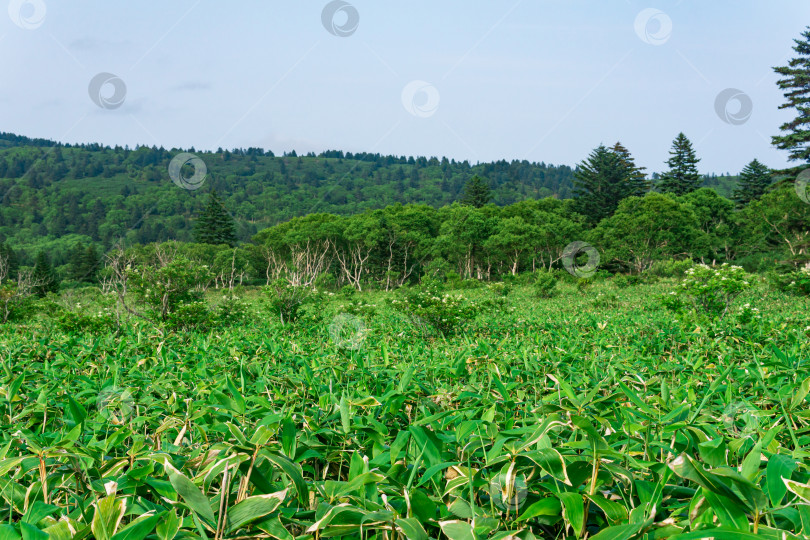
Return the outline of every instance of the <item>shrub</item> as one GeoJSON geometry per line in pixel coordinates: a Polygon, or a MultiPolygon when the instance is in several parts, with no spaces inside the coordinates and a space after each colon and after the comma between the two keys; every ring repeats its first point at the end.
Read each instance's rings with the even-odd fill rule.
{"type": "Polygon", "coordinates": [[[733,301],[745,290],[750,288],[749,275],[740,267],[725,263],[720,266],[711,267],[703,264],[698,265],[686,271],[686,276],[678,287],[678,291],[691,305],[697,311],[715,317],[721,317],[725,315],[733,301]]]}
{"type": "Polygon", "coordinates": [[[606,293],[600,292],[594,300],[593,303],[594,307],[601,308],[613,308],[619,306],[619,297],[614,293],[608,292],[606,293]]]}
{"type": "Polygon", "coordinates": [[[769,274],[769,278],[772,284],[779,290],[792,294],[802,296],[810,296],[810,269],[805,268],[800,270],[794,270],[786,273],[780,274],[773,272],[769,274]]]}
{"type": "Polygon", "coordinates": [[[204,331],[210,329],[214,324],[214,316],[206,302],[201,300],[192,302],[184,303],[176,307],[168,316],[166,322],[166,326],[173,330],[199,330],[204,331]]]}
{"type": "Polygon", "coordinates": [[[674,259],[666,259],[654,262],[646,272],[651,275],[658,277],[670,277],[681,278],[685,276],[687,271],[694,266],[694,262],[689,259],[679,261],[674,259]]]}
{"type": "Polygon", "coordinates": [[[178,256],[161,267],[145,267],[134,270],[128,270],[128,277],[132,290],[137,297],[163,321],[168,320],[170,315],[182,305],[203,301],[203,288],[213,277],[207,266],[197,264],[182,256],[178,256]]]}
{"type": "Polygon", "coordinates": [[[477,315],[477,309],[466,301],[461,295],[452,295],[444,292],[432,285],[422,287],[403,291],[399,300],[395,298],[392,302],[394,306],[414,318],[430,325],[445,337],[456,333],[477,315]]]}
{"type": "Polygon", "coordinates": [[[293,323],[299,319],[301,307],[309,300],[311,292],[309,289],[299,286],[293,286],[286,279],[280,278],[271,283],[266,289],[269,298],[270,310],[273,314],[279,316],[282,324],[293,323]]]}
{"type": "Polygon", "coordinates": [[[540,270],[536,272],[536,279],[534,285],[534,291],[537,296],[541,298],[551,298],[555,293],[555,289],[558,283],[558,280],[554,273],[550,271],[540,270]]]}
{"type": "Polygon", "coordinates": [[[641,283],[641,277],[637,275],[632,275],[618,274],[613,278],[613,282],[619,289],[624,289],[641,283]]]}

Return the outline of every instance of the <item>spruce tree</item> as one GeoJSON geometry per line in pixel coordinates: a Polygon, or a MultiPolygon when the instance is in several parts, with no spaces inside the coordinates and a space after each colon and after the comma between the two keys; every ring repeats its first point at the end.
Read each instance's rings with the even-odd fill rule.
{"type": "Polygon", "coordinates": [[[70,259],[70,275],[71,279],[81,282],[90,283],[95,282],[97,273],[100,265],[100,258],[94,245],[85,246],[81,242],[73,250],[70,259]]]}
{"type": "Polygon", "coordinates": [[[745,205],[752,201],[760,198],[765,192],[772,182],[771,173],[770,169],[756,159],[755,159],[745,166],[740,175],[739,187],[733,192],[733,199],[741,206],[745,205]]]}
{"type": "Polygon", "coordinates": [[[624,164],[627,171],[625,194],[624,196],[642,196],[650,190],[650,182],[646,179],[645,167],[638,167],[635,163],[635,161],[628,149],[623,146],[619,141],[610,150],[618,155],[624,164]]]}
{"type": "Polygon", "coordinates": [[[774,71],[782,77],[777,82],[777,86],[784,91],[785,103],[780,105],[779,109],[796,109],[796,118],[780,126],[780,130],[785,135],[773,136],[771,141],[777,148],[789,151],[788,159],[792,161],[801,161],[810,163],[810,27],[801,34],[801,39],[795,39],[794,49],[796,56],[789,61],[787,66],[775,67],[774,71]]]}
{"type": "Polygon", "coordinates": [[[45,297],[48,292],[53,292],[55,293],[59,291],[59,284],[58,280],[47,255],[44,251],[40,251],[35,260],[35,264],[33,272],[34,288],[34,293],[40,298],[45,297]]]}
{"type": "Polygon", "coordinates": [[[669,167],[668,171],[662,174],[657,187],[664,193],[673,193],[677,195],[682,195],[693,191],[699,188],[701,183],[701,178],[696,166],[699,161],[688,138],[681,131],[673,142],[670,157],[666,162],[669,167]]]}
{"type": "Polygon", "coordinates": [[[463,205],[472,206],[476,208],[480,208],[489,203],[492,199],[491,191],[489,185],[481,178],[477,175],[474,175],[465,185],[463,196],[459,202],[463,205]]]}
{"type": "Polygon", "coordinates": [[[575,206],[578,212],[584,215],[594,224],[613,214],[621,200],[629,196],[641,196],[647,191],[644,170],[636,166],[630,153],[618,142],[611,150],[600,144],[578,167],[574,174],[573,189],[576,199],[575,206]]]}
{"type": "Polygon", "coordinates": [[[226,244],[231,247],[235,246],[237,242],[234,221],[226,210],[223,203],[215,191],[212,191],[209,196],[208,204],[202,213],[198,218],[195,227],[195,242],[215,245],[226,244]]]}

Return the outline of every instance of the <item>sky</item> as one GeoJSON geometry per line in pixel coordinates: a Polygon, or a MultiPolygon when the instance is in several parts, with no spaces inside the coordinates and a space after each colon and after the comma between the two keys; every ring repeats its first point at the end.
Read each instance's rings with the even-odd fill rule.
{"type": "Polygon", "coordinates": [[[4,0],[9,9],[0,18],[0,131],[61,141],[214,150],[218,148],[261,147],[277,153],[336,150],[445,157],[474,162],[517,159],[575,166],[596,146],[621,141],[650,173],[662,171],[673,139],[682,130],[694,143],[703,173],[737,173],[754,157],[776,169],[787,165],[786,153],[772,148],[770,140],[793,113],[777,108],[783,101],[772,67],[787,63],[794,41],[810,22],[809,0],[548,0],[456,1],[312,0],[216,2],[212,0],[145,2],[4,0]]]}

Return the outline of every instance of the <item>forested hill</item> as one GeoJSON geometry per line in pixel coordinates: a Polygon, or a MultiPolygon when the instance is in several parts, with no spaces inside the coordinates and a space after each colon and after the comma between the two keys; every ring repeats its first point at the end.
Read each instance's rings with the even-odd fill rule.
{"type": "MultiPolygon", "coordinates": [[[[0,132],[0,240],[30,252],[36,249],[61,250],[80,242],[95,242],[107,247],[122,236],[130,243],[145,243],[173,239],[191,241],[194,220],[212,188],[217,191],[236,220],[238,238],[246,241],[259,230],[297,216],[318,212],[348,215],[396,203],[424,203],[438,208],[458,199],[466,181],[476,174],[489,181],[496,205],[507,205],[521,200],[547,197],[570,198],[574,171],[570,166],[518,161],[474,164],[438,158],[384,156],[376,154],[330,151],[319,154],[276,156],[259,148],[194,152],[206,163],[208,174],[201,188],[193,192],[179,187],[170,180],[167,167],[172,157],[183,150],[142,147],[133,149],[92,144],[72,145],[0,132]]],[[[706,183],[727,196],[731,182],[729,177],[707,177],[706,183]]]]}

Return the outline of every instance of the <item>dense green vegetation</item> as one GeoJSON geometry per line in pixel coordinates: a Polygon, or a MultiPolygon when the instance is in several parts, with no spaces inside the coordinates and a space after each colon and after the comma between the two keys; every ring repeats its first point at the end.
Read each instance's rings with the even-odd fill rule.
{"type": "Polygon", "coordinates": [[[283,324],[253,291],[234,301],[209,290],[208,303],[232,302],[210,330],[182,330],[129,316],[116,331],[115,292],[100,296],[91,288],[44,300],[39,315],[0,334],[3,407],[0,447],[0,530],[5,538],[39,538],[44,530],[54,538],[310,538],[336,536],[355,538],[543,538],[755,538],[797,538],[808,533],[810,419],[806,395],[810,388],[808,300],[775,290],[754,276],[729,277],[754,280],[734,294],[726,315],[718,319],[701,309],[667,307],[658,298],[672,292],[699,300],[708,298],[698,283],[656,278],[657,270],[635,285],[623,279],[597,279],[586,285],[560,273],[551,298],[539,299],[524,280],[456,290],[433,284],[423,291],[446,299],[414,313],[408,288],[401,294],[320,291],[303,303],[295,324],[283,324]],[[440,333],[427,320],[441,309],[458,316],[459,332],[440,333]]]}
{"type": "MultiPolygon", "coordinates": [[[[40,250],[48,251],[57,267],[68,263],[71,250],[80,242],[105,252],[122,238],[127,245],[169,240],[194,241],[195,218],[204,211],[209,191],[216,190],[235,221],[236,238],[247,242],[257,231],[301,215],[320,212],[349,215],[398,203],[441,207],[462,198],[465,184],[476,174],[487,180],[495,205],[506,205],[529,199],[549,197],[564,199],[573,196],[573,168],[521,161],[472,164],[445,159],[325,152],[319,155],[273,157],[271,152],[255,148],[196,153],[206,162],[208,173],[201,189],[189,192],[171,182],[167,170],[170,159],[180,151],[145,147],[133,149],[105,147],[101,145],[58,145],[53,142],[0,133],[0,240],[14,246],[29,265],[40,250]]],[[[706,176],[703,183],[728,197],[736,185],[736,176],[706,176]]]]}

